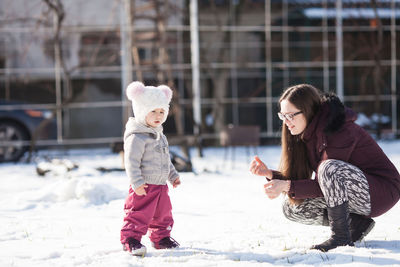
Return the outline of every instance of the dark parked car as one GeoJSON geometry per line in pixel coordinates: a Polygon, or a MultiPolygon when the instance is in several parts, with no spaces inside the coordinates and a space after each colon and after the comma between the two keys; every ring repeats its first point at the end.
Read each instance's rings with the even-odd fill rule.
{"type": "Polygon", "coordinates": [[[32,138],[35,131],[41,122],[47,119],[50,119],[50,123],[45,126],[42,130],[38,132],[37,140],[41,140],[56,139],[56,126],[55,121],[52,117],[52,113],[50,110],[40,109],[35,109],[25,108],[28,106],[23,104],[25,103],[0,100],[0,162],[18,161],[29,148],[29,142],[32,138]]]}

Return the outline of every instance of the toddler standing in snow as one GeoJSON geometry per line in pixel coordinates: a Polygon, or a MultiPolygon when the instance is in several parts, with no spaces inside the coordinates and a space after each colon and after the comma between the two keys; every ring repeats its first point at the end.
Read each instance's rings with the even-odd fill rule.
{"type": "Polygon", "coordinates": [[[175,189],[180,183],[179,176],[170,159],[168,143],[163,131],[162,125],[166,120],[173,91],[168,86],[162,85],[157,87],[145,86],[140,82],[131,82],[126,91],[128,99],[132,101],[133,112],[135,117],[130,117],[126,125],[124,136],[124,159],[126,172],[130,180],[129,194],[124,205],[125,214],[123,226],[121,230],[121,241],[124,249],[134,255],[145,255],[146,247],[140,243],[142,237],[149,230],[153,247],[157,249],[177,248],[179,244],[169,236],[173,226],[172,208],[168,192],[167,179],[175,189]]]}

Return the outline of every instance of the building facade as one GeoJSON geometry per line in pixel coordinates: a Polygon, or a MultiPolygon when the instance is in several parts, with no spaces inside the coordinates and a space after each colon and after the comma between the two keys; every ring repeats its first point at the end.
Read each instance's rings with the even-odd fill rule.
{"type": "Polygon", "coordinates": [[[123,91],[130,80],[141,80],[148,84],[166,83],[173,87],[175,93],[170,116],[165,125],[165,132],[170,135],[194,135],[198,126],[202,138],[210,144],[217,143],[220,132],[228,125],[259,125],[263,141],[279,137],[281,124],[276,114],[278,110],[277,102],[282,91],[289,86],[300,83],[309,83],[324,91],[335,91],[346,104],[371,121],[366,127],[374,133],[385,136],[399,136],[400,76],[400,0],[369,1],[293,0],[209,0],[199,1],[181,0],[171,1],[107,0],[86,1],[82,0],[49,1],[57,4],[51,7],[43,0],[1,0],[0,5],[0,99],[24,102],[23,107],[33,106],[53,110],[57,125],[58,137],[52,144],[66,144],[109,143],[121,140],[124,124],[131,109],[123,91]],[[195,98],[193,74],[193,31],[198,32],[199,78],[199,98],[195,98]],[[190,8],[195,1],[198,27],[192,27],[190,8]],[[195,106],[201,122],[195,124],[195,106]]]}

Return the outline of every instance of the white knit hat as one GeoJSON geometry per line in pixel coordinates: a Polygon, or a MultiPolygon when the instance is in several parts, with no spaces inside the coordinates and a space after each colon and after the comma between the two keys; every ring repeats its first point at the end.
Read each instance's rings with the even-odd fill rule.
{"type": "Polygon", "coordinates": [[[158,108],[162,108],[164,111],[164,116],[162,122],[163,123],[166,121],[169,109],[169,104],[171,100],[172,96],[172,91],[169,87],[165,85],[161,85],[157,87],[151,86],[144,86],[144,84],[138,81],[136,81],[129,84],[126,90],[126,94],[129,100],[131,100],[133,109],[134,115],[137,121],[145,125],[146,125],[145,119],[148,113],[158,108]]]}

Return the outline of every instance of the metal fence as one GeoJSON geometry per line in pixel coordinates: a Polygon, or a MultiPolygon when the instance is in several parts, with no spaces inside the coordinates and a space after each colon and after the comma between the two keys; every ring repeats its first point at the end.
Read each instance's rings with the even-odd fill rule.
{"type": "Polygon", "coordinates": [[[0,99],[15,100],[24,103],[0,105],[0,111],[22,109],[47,109],[53,111],[57,126],[56,140],[38,140],[38,145],[59,145],[104,144],[121,141],[125,121],[130,113],[130,104],[125,97],[124,90],[129,81],[140,78],[149,84],[159,84],[157,72],[171,70],[174,90],[180,96],[172,105],[180,105],[181,115],[168,120],[165,125],[166,134],[177,134],[177,119],[183,126],[185,136],[200,133],[202,140],[218,140],[220,131],[227,125],[260,125],[260,136],[265,139],[279,137],[281,124],[276,115],[278,98],[283,89],[297,83],[310,83],[324,91],[335,91],[347,105],[369,117],[378,114],[390,118],[390,122],[383,126],[385,131],[395,136],[399,134],[399,74],[400,34],[400,1],[271,1],[168,1],[161,3],[154,1],[86,1],[82,0],[62,1],[65,18],[60,33],[60,47],[56,44],[57,14],[43,12],[47,8],[42,1],[2,1],[0,17],[0,99]],[[163,47],[169,60],[159,63],[159,37],[154,27],[162,22],[165,27],[163,47]],[[198,63],[193,63],[195,51],[198,51],[198,63]],[[16,14],[27,14],[22,19],[16,14]]]}

